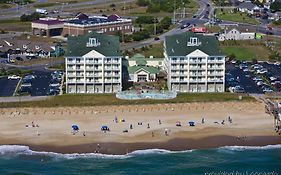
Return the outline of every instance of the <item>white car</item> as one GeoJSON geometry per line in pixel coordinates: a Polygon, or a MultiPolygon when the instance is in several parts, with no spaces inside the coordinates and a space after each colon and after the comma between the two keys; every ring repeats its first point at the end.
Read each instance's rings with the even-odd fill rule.
{"type": "Polygon", "coordinates": [[[21,77],[16,75],[12,75],[7,77],[9,78],[7,79],[11,80],[20,79],[21,77]]]}
{"type": "Polygon", "coordinates": [[[274,65],[279,66],[281,65],[281,63],[279,62],[275,62],[274,65]]]}

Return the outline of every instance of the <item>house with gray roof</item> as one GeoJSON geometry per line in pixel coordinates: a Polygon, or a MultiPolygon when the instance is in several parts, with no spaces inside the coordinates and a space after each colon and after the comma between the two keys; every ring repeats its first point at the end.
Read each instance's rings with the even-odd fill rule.
{"type": "Polygon", "coordinates": [[[256,12],[260,12],[260,8],[256,5],[251,2],[250,0],[247,0],[238,5],[238,10],[241,12],[247,13],[252,15],[256,12]]]}
{"type": "Polygon", "coordinates": [[[122,56],[120,50],[119,41],[119,37],[101,34],[94,32],[92,32],[85,35],[72,37],[68,37],[68,46],[65,59],[66,67],[66,93],[116,93],[122,90],[122,56]]]}
{"type": "Polygon", "coordinates": [[[238,29],[234,27],[226,27],[223,32],[219,34],[218,39],[219,41],[232,40],[251,40],[255,39],[255,34],[256,36],[255,32],[251,32],[248,30],[238,29]]]}
{"type": "Polygon", "coordinates": [[[225,57],[220,51],[218,42],[215,36],[206,36],[201,34],[197,34],[189,32],[184,33],[171,36],[166,36],[164,44],[164,54],[165,58],[164,63],[164,68],[168,75],[167,80],[167,85],[170,91],[183,92],[224,92],[225,88],[224,89],[225,84],[224,80],[225,74],[225,57]]]}

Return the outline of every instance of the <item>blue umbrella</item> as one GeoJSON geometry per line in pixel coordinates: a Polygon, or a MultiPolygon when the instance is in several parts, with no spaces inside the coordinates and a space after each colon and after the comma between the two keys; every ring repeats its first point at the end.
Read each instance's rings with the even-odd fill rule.
{"type": "Polygon", "coordinates": [[[79,129],[78,125],[72,125],[72,129],[75,130],[79,130],[79,129]]]}
{"type": "Polygon", "coordinates": [[[190,126],[195,126],[195,122],[191,121],[189,123],[190,126]]]}

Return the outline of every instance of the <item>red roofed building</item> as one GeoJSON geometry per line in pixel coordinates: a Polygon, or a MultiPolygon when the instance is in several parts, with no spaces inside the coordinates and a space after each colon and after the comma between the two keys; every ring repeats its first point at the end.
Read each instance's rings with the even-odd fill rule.
{"type": "Polygon", "coordinates": [[[57,36],[61,35],[63,28],[63,26],[64,22],[59,20],[55,18],[41,18],[38,20],[36,20],[32,22],[32,31],[33,35],[37,35],[50,37],[53,36],[57,36]]]}

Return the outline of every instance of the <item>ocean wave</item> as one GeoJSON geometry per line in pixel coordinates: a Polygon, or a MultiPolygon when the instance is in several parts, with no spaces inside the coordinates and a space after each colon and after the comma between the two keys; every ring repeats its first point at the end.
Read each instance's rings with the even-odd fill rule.
{"type": "Polygon", "coordinates": [[[123,159],[142,155],[157,154],[164,154],[181,153],[192,152],[193,150],[176,151],[172,151],[163,149],[153,149],[137,150],[130,153],[128,153],[124,155],[113,155],[97,153],[78,153],[66,154],[51,152],[39,151],[35,151],[31,150],[28,146],[20,145],[0,145],[0,155],[36,155],[53,157],[58,158],[74,159],[77,158],[102,158],[119,159],[123,159]]]}
{"type": "Polygon", "coordinates": [[[264,150],[275,149],[279,149],[281,148],[281,144],[276,144],[278,145],[274,145],[258,146],[226,146],[218,148],[219,150],[223,149],[224,150],[239,151],[250,150],[264,150]]]}

